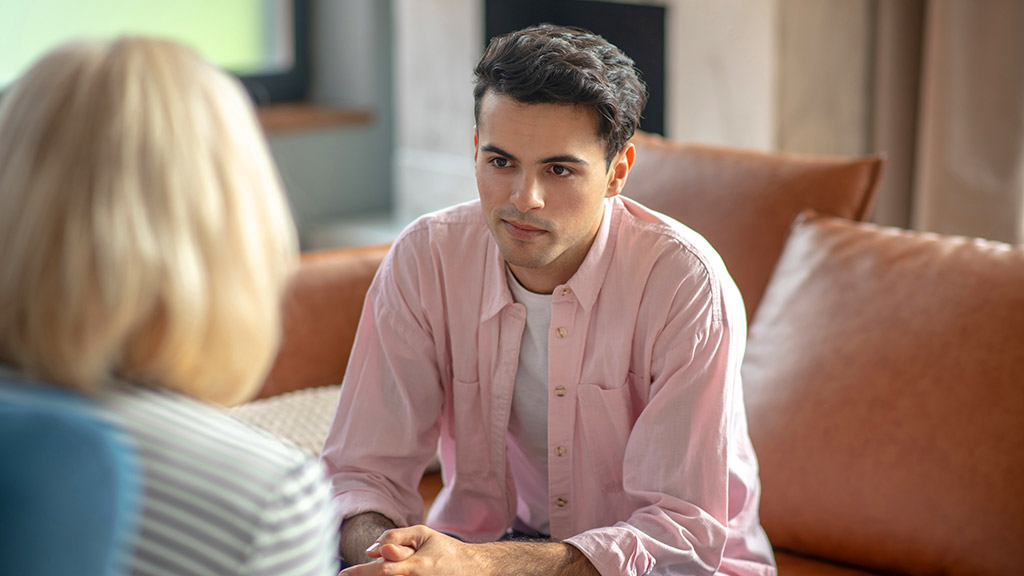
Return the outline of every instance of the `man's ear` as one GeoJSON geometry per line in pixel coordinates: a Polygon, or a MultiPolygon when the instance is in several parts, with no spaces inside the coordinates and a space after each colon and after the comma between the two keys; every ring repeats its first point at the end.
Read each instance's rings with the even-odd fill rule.
{"type": "Polygon", "coordinates": [[[614,160],[610,168],[609,182],[606,192],[606,197],[613,197],[621,193],[634,162],[636,153],[634,144],[628,142],[614,160]]]}
{"type": "Polygon", "coordinates": [[[477,126],[474,126],[473,135],[474,150],[474,154],[473,158],[475,164],[476,163],[479,146],[477,126]]]}

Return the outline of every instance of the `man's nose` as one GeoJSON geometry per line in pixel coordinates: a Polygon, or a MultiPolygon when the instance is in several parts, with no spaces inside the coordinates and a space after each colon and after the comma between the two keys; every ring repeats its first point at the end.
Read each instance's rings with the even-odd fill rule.
{"type": "Polygon", "coordinates": [[[510,200],[520,213],[524,213],[540,209],[544,207],[543,192],[536,178],[529,176],[524,176],[520,181],[511,195],[510,200]]]}

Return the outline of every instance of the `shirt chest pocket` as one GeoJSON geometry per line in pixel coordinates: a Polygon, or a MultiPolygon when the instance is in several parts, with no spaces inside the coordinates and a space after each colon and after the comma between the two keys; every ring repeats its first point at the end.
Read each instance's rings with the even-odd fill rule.
{"type": "Polygon", "coordinates": [[[604,489],[610,491],[622,491],[623,469],[626,445],[635,422],[633,394],[633,383],[634,377],[631,373],[625,385],[615,388],[608,388],[595,384],[582,384],[578,387],[579,417],[582,423],[583,434],[587,452],[592,462],[598,483],[604,489]]]}
{"type": "Polygon", "coordinates": [[[469,382],[453,380],[453,397],[452,428],[455,440],[456,466],[456,475],[462,479],[476,478],[488,476],[491,470],[489,444],[489,438],[486,427],[485,408],[479,382],[469,382]]]}

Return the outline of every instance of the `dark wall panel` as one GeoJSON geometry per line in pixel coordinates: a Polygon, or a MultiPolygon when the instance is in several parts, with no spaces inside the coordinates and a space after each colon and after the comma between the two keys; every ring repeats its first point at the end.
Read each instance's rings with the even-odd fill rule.
{"type": "Polygon", "coordinates": [[[664,134],[665,68],[665,7],[615,3],[589,0],[487,0],[485,12],[485,31],[488,38],[544,22],[582,27],[598,34],[617,46],[634,60],[649,91],[649,100],[641,122],[641,130],[664,134]]]}

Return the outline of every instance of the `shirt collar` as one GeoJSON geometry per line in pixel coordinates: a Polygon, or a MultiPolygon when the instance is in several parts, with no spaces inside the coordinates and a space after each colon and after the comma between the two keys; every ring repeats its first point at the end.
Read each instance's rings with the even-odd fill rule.
{"type": "Polygon", "coordinates": [[[485,268],[483,272],[483,289],[484,298],[481,308],[481,321],[487,320],[495,316],[507,306],[513,304],[514,301],[505,276],[506,264],[493,238],[488,230],[487,237],[487,256],[485,260],[485,268]]]}
{"type": "MultiPolygon", "coordinates": [[[[618,230],[624,208],[619,196],[606,199],[602,221],[589,252],[578,270],[569,280],[566,284],[575,294],[580,303],[588,313],[596,301],[604,282],[610,266],[616,243],[617,235],[613,232],[618,230]]],[[[556,287],[556,295],[562,287],[556,287]]]]}

